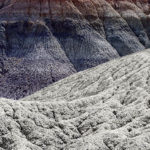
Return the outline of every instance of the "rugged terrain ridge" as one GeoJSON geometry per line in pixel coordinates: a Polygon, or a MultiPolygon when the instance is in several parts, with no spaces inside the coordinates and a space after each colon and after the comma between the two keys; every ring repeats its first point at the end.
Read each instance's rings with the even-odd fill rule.
{"type": "Polygon", "coordinates": [[[55,83],[23,99],[16,101],[15,100],[0,98],[0,149],[3,150],[7,149],[24,150],[88,150],[150,150],[150,50],[146,50],[132,55],[117,59],[88,70],[77,73],[55,83]]]}
{"type": "Polygon", "coordinates": [[[76,72],[84,70],[118,57],[130,54],[150,47],[150,4],[148,0],[25,0],[0,0],[0,79],[1,86],[0,89],[0,96],[3,97],[17,99],[29,95],[42,88],[47,86],[52,83],[72,74],[76,72]]]}

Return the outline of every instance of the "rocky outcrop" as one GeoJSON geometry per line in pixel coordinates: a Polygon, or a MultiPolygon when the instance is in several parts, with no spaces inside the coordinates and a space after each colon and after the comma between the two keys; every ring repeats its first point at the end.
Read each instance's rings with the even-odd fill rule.
{"type": "Polygon", "coordinates": [[[150,123],[149,119],[150,115],[150,59],[150,50],[148,50],[118,59],[109,62],[88,70],[78,73],[59,81],[48,87],[32,95],[17,101],[5,99],[0,99],[0,147],[2,150],[6,149],[25,150],[58,150],[63,149],[70,150],[74,149],[91,150],[99,150],[97,149],[106,150],[131,150],[135,149],[150,150],[150,138],[149,140],[150,132],[150,123]]]}
{"type": "Polygon", "coordinates": [[[0,0],[0,60],[1,64],[0,79],[1,84],[0,91],[0,96],[10,98],[18,99],[34,92],[73,73],[87,69],[115,58],[133,53],[144,49],[150,47],[150,18],[149,14],[150,10],[150,5],[148,0],[69,0],[27,0],[29,1],[21,0],[0,0]]]}

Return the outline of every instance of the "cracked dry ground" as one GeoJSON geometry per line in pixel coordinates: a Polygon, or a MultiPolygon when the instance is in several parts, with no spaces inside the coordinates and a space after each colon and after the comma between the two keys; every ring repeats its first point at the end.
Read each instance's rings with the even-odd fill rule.
{"type": "Polygon", "coordinates": [[[150,69],[150,50],[146,50],[146,51],[138,53],[118,59],[109,62],[91,69],[77,73],[50,86],[32,95],[18,101],[10,100],[1,98],[0,103],[0,150],[72,150],[70,149],[79,150],[150,150],[150,69]]]}

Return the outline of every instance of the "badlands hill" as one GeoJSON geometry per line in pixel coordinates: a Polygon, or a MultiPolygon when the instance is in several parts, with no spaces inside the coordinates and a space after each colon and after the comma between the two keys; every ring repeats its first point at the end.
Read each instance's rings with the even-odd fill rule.
{"type": "Polygon", "coordinates": [[[41,90],[32,95],[18,101],[6,99],[0,99],[0,149],[3,150],[149,150],[150,148],[150,50],[149,50],[114,60],[96,67],[73,75],[57,82],[48,87],[41,90]]]}
{"type": "Polygon", "coordinates": [[[150,47],[150,5],[149,0],[0,0],[0,86],[0,96],[8,98],[18,99],[31,94],[40,89],[47,86],[52,83],[72,74],[98,65],[112,59],[139,51],[144,49],[150,47]]]}

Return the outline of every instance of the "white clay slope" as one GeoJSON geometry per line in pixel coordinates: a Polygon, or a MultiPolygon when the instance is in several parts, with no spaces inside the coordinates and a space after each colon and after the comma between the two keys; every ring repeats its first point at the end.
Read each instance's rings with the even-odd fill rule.
{"type": "Polygon", "coordinates": [[[13,150],[75,150],[150,150],[150,50],[146,50],[138,53],[114,60],[91,69],[84,71],[78,73],[59,81],[48,87],[32,95],[18,101],[3,99],[0,100],[0,150],[13,150]]]}

